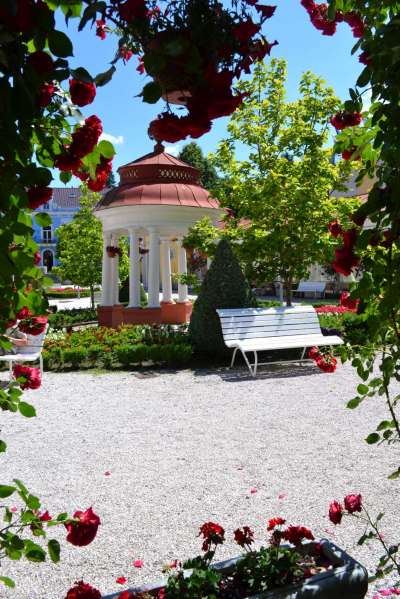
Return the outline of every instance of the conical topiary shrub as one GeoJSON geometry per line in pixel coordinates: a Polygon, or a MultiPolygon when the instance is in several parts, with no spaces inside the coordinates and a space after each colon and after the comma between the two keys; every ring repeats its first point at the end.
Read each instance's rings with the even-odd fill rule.
{"type": "Polygon", "coordinates": [[[222,240],[218,245],[214,259],[203,281],[198,298],[194,304],[189,329],[192,342],[196,353],[215,356],[225,354],[229,351],[224,344],[220,321],[215,309],[253,307],[257,304],[249,286],[244,276],[237,258],[233,252],[228,241],[222,240]]]}

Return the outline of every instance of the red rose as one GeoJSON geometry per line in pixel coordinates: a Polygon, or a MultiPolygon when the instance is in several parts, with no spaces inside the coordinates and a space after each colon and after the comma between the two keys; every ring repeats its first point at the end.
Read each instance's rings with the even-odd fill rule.
{"type": "Polygon", "coordinates": [[[372,59],[371,57],[367,51],[363,51],[359,56],[359,62],[367,66],[368,66],[372,63],[372,59]]]}
{"type": "Polygon", "coordinates": [[[19,310],[16,314],[16,318],[19,320],[23,320],[24,319],[29,318],[33,315],[32,314],[29,310],[28,307],[24,306],[23,308],[19,310]]]}
{"type": "Polygon", "coordinates": [[[357,308],[359,303],[359,299],[354,300],[350,298],[350,293],[347,291],[343,291],[340,297],[340,305],[350,310],[354,310],[354,312],[357,308]]]}
{"type": "Polygon", "coordinates": [[[34,253],[34,265],[39,265],[41,261],[41,255],[39,251],[34,253]]]}
{"type": "MultiPolygon", "coordinates": [[[[124,62],[128,62],[132,56],[133,55],[133,51],[123,46],[122,46],[119,51],[121,57],[123,58],[124,62]]],[[[138,57],[140,63],[136,70],[140,73],[142,74],[144,71],[144,66],[141,57],[138,57]],[[142,64],[143,70],[140,69],[140,64],[142,64]]]]}
{"type": "Polygon", "coordinates": [[[347,248],[352,249],[354,246],[356,242],[357,238],[357,231],[355,228],[351,228],[351,229],[344,231],[343,236],[344,247],[347,248]]]}
{"type": "Polygon", "coordinates": [[[87,83],[79,80],[69,79],[69,84],[71,99],[73,103],[81,107],[92,103],[96,95],[96,86],[92,83],[87,83]]]}
{"type": "Polygon", "coordinates": [[[147,15],[147,6],[145,0],[128,0],[119,6],[118,10],[121,18],[129,23],[136,19],[144,19],[147,15]]]}
{"type": "Polygon", "coordinates": [[[362,37],[365,31],[365,25],[361,18],[359,14],[354,11],[352,11],[344,14],[344,21],[349,24],[353,32],[353,36],[357,38],[362,37]]]}
{"type": "Polygon", "coordinates": [[[356,126],[361,123],[362,117],[361,113],[357,112],[352,113],[344,111],[342,111],[333,116],[330,121],[333,126],[334,126],[336,130],[342,130],[348,127],[356,126]]]}
{"type": "Polygon", "coordinates": [[[52,195],[52,189],[48,187],[40,186],[36,186],[38,187],[33,187],[28,189],[28,205],[31,210],[35,210],[40,206],[46,203],[51,199],[52,195]]]}
{"type": "Polygon", "coordinates": [[[233,27],[232,32],[234,37],[240,42],[246,42],[256,34],[260,31],[260,25],[255,24],[250,17],[246,21],[242,21],[238,24],[233,27]]]}
{"type": "Polygon", "coordinates": [[[158,141],[166,141],[172,143],[185,139],[187,135],[182,119],[175,115],[165,112],[158,116],[158,118],[150,123],[148,131],[150,137],[158,141]]]}
{"type": "Polygon", "coordinates": [[[72,135],[72,142],[68,150],[69,154],[77,158],[82,158],[92,152],[97,143],[102,131],[102,127],[100,119],[94,115],[86,119],[84,125],[76,129],[72,135]]]}
{"type": "Polygon", "coordinates": [[[51,101],[55,91],[55,87],[53,83],[44,83],[41,88],[38,95],[38,99],[37,100],[40,107],[46,107],[51,101]]]}
{"type": "Polygon", "coordinates": [[[44,332],[48,321],[47,317],[43,316],[39,316],[37,317],[32,317],[25,320],[21,320],[19,324],[19,329],[23,332],[31,335],[36,336],[44,332]]]}
{"type": "Polygon", "coordinates": [[[254,533],[248,526],[244,526],[242,529],[238,528],[238,529],[234,531],[234,539],[237,544],[242,547],[248,546],[252,544],[254,541],[254,533]]]}
{"type": "Polygon", "coordinates": [[[54,67],[54,63],[51,57],[48,53],[41,51],[37,51],[30,54],[27,59],[27,63],[33,67],[39,74],[44,75],[51,72],[54,67]]]}
{"type": "Polygon", "coordinates": [[[100,519],[93,511],[91,506],[85,511],[76,511],[72,517],[77,520],[66,523],[65,526],[68,532],[66,539],[67,541],[76,546],[85,546],[91,543],[94,539],[97,533],[97,530],[100,523],[100,519]]]}
{"type": "Polygon", "coordinates": [[[260,13],[263,19],[271,18],[276,10],[276,6],[269,6],[256,4],[255,6],[256,10],[260,13]]]}
{"type": "Polygon", "coordinates": [[[103,19],[100,19],[96,20],[96,36],[100,37],[103,41],[106,37],[106,30],[105,32],[106,23],[103,19]]]}
{"type": "Polygon", "coordinates": [[[358,154],[356,154],[358,148],[355,146],[353,146],[347,150],[342,151],[342,158],[345,160],[360,160],[361,156],[358,154]]]}
{"type": "Polygon", "coordinates": [[[73,172],[78,169],[82,167],[82,162],[79,157],[72,156],[68,154],[60,154],[56,159],[54,164],[56,168],[64,172],[73,172]]]}
{"type": "Polygon", "coordinates": [[[341,523],[343,512],[343,508],[341,504],[335,500],[335,501],[331,502],[330,506],[329,507],[329,518],[332,523],[336,525],[341,523]]]}
{"type": "Polygon", "coordinates": [[[353,253],[352,249],[345,246],[340,247],[335,249],[335,260],[332,264],[332,266],[336,272],[343,274],[345,276],[349,276],[351,273],[353,268],[357,267],[360,263],[360,259],[357,255],[353,253]]]}
{"type": "Polygon", "coordinates": [[[337,220],[333,221],[331,221],[328,225],[328,229],[332,235],[336,238],[340,235],[342,234],[343,230],[341,226],[337,220]]]}
{"type": "Polygon", "coordinates": [[[286,522],[286,520],[280,517],[276,517],[271,519],[268,521],[267,531],[272,531],[276,526],[280,526],[285,524],[286,522]]]}
{"type": "Polygon", "coordinates": [[[219,525],[212,522],[208,522],[203,524],[200,528],[198,536],[203,536],[204,540],[202,547],[203,551],[209,551],[211,544],[222,544],[225,540],[224,536],[225,532],[223,528],[219,525]]]}
{"type": "Polygon", "coordinates": [[[344,506],[346,510],[350,513],[359,512],[361,512],[362,508],[362,498],[361,494],[356,495],[354,494],[348,494],[344,499],[344,506]]]}
{"type": "Polygon", "coordinates": [[[310,348],[307,355],[309,359],[315,360],[320,357],[320,353],[318,347],[314,346],[315,347],[310,348]]]}
{"type": "Polygon", "coordinates": [[[330,355],[321,355],[314,360],[316,364],[323,372],[330,373],[334,372],[336,369],[337,363],[337,359],[330,355]]]}
{"type": "Polygon", "coordinates": [[[15,379],[22,377],[26,380],[20,385],[22,390],[31,389],[38,389],[41,385],[41,376],[40,369],[36,368],[29,367],[18,364],[16,364],[13,369],[13,374],[15,379]]]}
{"type": "Polygon", "coordinates": [[[286,530],[282,532],[282,537],[290,543],[297,546],[301,544],[304,539],[314,540],[314,537],[310,529],[302,526],[289,526],[286,530]]]}
{"type": "Polygon", "coordinates": [[[65,599],[101,599],[101,593],[90,585],[81,581],[75,583],[75,586],[70,589],[67,593],[65,599]]]}

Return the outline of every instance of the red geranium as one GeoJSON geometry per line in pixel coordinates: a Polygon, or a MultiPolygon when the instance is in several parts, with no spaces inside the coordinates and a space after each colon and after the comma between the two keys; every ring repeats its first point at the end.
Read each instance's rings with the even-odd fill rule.
{"type": "Polygon", "coordinates": [[[75,520],[64,524],[68,532],[66,539],[67,541],[76,546],[85,546],[91,543],[94,539],[97,533],[98,527],[101,524],[100,519],[93,511],[91,506],[85,511],[76,511],[73,516],[75,520]]]}
{"type": "Polygon", "coordinates": [[[106,23],[103,19],[100,19],[96,20],[96,36],[100,37],[103,41],[106,37],[106,30],[105,32],[106,23]]]}
{"type": "Polygon", "coordinates": [[[53,83],[44,83],[41,88],[38,95],[38,100],[37,100],[40,107],[46,107],[51,101],[55,91],[55,87],[53,83]]]}
{"type": "Polygon", "coordinates": [[[361,494],[356,495],[354,494],[348,494],[344,499],[344,506],[346,510],[350,513],[359,512],[361,512],[362,508],[362,498],[361,494]]]}
{"type": "Polygon", "coordinates": [[[294,545],[300,545],[304,539],[313,540],[315,539],[310,529],[302,526],[290,526],[282,532],[282,537],[289,542],[294,545]]]}
{"type": "Polygon", "coordinates": [[[49,73],[53,70],[54,66],[53,60],[49,54],[45,52],[41,51],[37,51],[28,55],[27,63],[33,67],[38,74],[44,75],[49,73]]]}
{"type": "Polygon", "coordinates": [[[71,99],[73,103],[81,107],[92,103],[96,95],[96,88],[94,84],[74,79],[70,79],[69,84],[71,99]]]}
{"type": "Polygon", "coordinates": [[[234,531],[234,539],[237,544],[242,547],[248,546],[252,544],[254,541],[254,533],[248,526],[244,526],[242,529],[238,528],[238,529],[234,531]]]}
{"type": "Polygon", "coordinates": [[[31,335],[36,336],[44,332],[48,321],[47,317],[43,316],[38,316],[22,320],[19,324],[19,329],[23,332],[31,335]]]}
{"type": "Polygon", "coordinates": [[[29,318],[33,315],[32,314],[28,308],[29,307],[25,306],[19,310],[16,314],[16,318],[19,320],[23,320],[24,319],[29,318]]]}
{"type": "Polygon", "coordinates": [[[337,220],[333,221],[331,221],[328,225],[328,229],[332,235],[336,238],[340,235],[342,234],[343,230],[341,226],[337,220]]]}
{"type": "Polygon", "coordinates": [[[286,520],[280,517],[277,517],[270,519],[268,522],[267,530],[270,531],[274,530],[276,526],[280,526],[285,524],[286,522],[286,520]]]}
{"type": "Polygon", "coordinates": [[[13,374],[15,379],[22,377],[26,380],[21,384],[21,389],[25,390],[28,389],[38,389],[41,385],[41,374],[40,369],[31,367],[24,366],[19,364],[16,364],[13,369],[13,374]]]}
{"type": "Polygon", "coordinates": [[[356,126],[360,124],[362,119],[362,116],[360,112],[355,112],[351,113],[346,111],[342,111],[333,116],[330,121],[333,126],[334,126],[336,130],[342,130],[348,127],[356,126]]]}
{"type": "Polygon", "coordinates": [[[70,589],[67,593],[65,599],[101,599],[101,592],[94,588],[90,584],[84,583],[81,579],[81,581],[75,583],[75,586],[70,589]]]}
{"type": "Polygon", "coordinates": [[[341,504],[337,501],[336,500],[332,502],[331,503],[329,507],[329,518],[332,523],[336,525],[336,524],[340,524],[343,514],[343,508],[341,504]]]}
{"type": "Polygon", "coordinates": [[[354,299],[354,300],[350,298],[350,293],[347,291],[343,291],[340,297],[340,305],[350,310],[355,311],[356,311],[359,303],[359,299],[354,299]]]}
{"type": "Polygon", "coordinates": [[[42,186],[37,186],[28,189],[28,204],[30,209],[33,210],[37,209],[40,206],[46,203],[51,199],[52,195],[52,189],[48,187],[42,186]]]}
{"type": "Polygon", "coordinates": [[[224,536],[225,532],[223,528],[219,525],[212,522],[208,522],[203,524],[200,528],[198,537],[202,535],[204,539],[202,547],[203,551],[209,551],[211,544],[222,544],[225,540],[224,536]]]}

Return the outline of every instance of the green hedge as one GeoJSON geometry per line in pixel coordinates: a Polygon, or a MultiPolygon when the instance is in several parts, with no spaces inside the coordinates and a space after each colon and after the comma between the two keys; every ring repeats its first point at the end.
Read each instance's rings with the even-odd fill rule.
{"type": "Polygon", "coordinates": [[[80,297],[81,298],[90,297],[90,291],[81,291],[79,296],[77,292],[73,291],[47,291],[46,294],[47,298],[52,299],[71,299],[80,297]]]}
{"type": "Polygon", "coordinates": [[[70,310],[59,310],[55,313],[49,315],[48,319],[50,328],[54,330],[58,330],[76,323],[92,321],[97,321],[97,310],[87,309],[72,309],[70,310]]]}

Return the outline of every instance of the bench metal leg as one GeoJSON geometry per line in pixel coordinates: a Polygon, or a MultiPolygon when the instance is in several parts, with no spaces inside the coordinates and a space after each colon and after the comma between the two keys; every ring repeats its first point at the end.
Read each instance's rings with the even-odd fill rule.
{"type": "MultiPolygon", "coordinates": [[[[254,372],[245,352],[242,349],[241,352],[247,365],[252,376],[254,377],[256,376],[255,372],[254,372]]],[[[254,352],[255,354],[257,353],[255,352],[254,352]]],[[[256,363],[255,366],[256,368],[256,363]]]]}
{"type": "Polygon", "coordinates": [[[258,360],[258,356],[257,351],[254,351],[254,357],[255,359],[253,369],[253,376],[255,377],[257,373],[258,360]]]}
{"type": "Polygon", "coordinates": [[[230,368],[232,368],[235,361],[236,355],[239,348],[237,346],[234,350],[230,366],[230,368]]]}
{"type": "Polygon", "coordinates": [[[302,352],[301,357],[300,359],[303,360],[304,358],[305,353],[307,348],[305,347],[302,352]]]}

